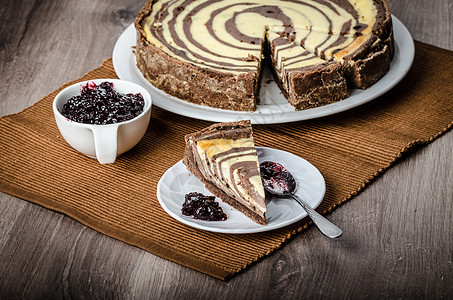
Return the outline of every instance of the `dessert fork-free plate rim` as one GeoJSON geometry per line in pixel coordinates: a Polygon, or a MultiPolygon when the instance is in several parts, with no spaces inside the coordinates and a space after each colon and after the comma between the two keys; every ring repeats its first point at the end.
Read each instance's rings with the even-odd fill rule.
{"type": "Polygon", "coordinates": [[[409,70],[413,62],[415,50],[413,40],[408,30],[396,17],[392,16],[395,41],[395,55],[390,67],[390,71],[376,83],[367,90],[352,89],[348,98],[338,102],[323,106],[299,111],[295,111],[293,107],[289,105],[275,82],[265,83],[271,78],[270,72],[266,72],[262,82],[261,97],[263,103],[258,105],[256,112],[242,112],[219,109],[198,105],[176,98],[151,85],[143,76],[136,66],[133,48],[136,44],[136,33],[133,23],[128,27],[117,40],[113,53],[113,66],[119,78],[137,83],[145,87],[152,96],[153,104],[166,110],[182,115],[198,119],[216,122],[236,121],[249,118],[254,124],[272,124],[306,120],[331,115],[351,109],[377,98],[388,91],[401,81],[409,70]]]}

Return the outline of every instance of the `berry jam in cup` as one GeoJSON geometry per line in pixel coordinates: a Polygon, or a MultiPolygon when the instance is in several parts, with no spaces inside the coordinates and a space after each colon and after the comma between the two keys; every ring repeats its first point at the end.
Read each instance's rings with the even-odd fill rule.
{"type": "Polygon", "coordinates": [[[61,113],[67,118],[76,122],[88,124],[104,125],[117,123],[133,119],[143,112],[144,104],[143,96],[139,93],[134,94],[132,93],[125,94],[117,92],[113,88],[113,83],[105,81],[98,85],[92,82],[88,82],[82,87],[81,94],[71,97],[64,105],[61,113]]]}
{"type": "Polygon", "coordinates": [[[61,134],[69,145],[78,151],[90,157],[95,158],[102,164],[113,163],[117,156],[129,150],[137,144],[144,135],[148,127],[151,115],[152,100],[147,90],[140,85],[127,81],[115,79],[96,79],[74,84],[64,89],[54,98],[53,107],[55,119],[61,134]]]}

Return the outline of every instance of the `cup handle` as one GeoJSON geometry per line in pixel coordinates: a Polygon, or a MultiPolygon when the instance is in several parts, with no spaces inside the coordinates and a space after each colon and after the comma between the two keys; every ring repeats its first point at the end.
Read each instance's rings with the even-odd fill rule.
{"type": "Polygon", "coordinates": [[[96,126],[92,128],[93,136],[94,134],[95,149],[97,160],[102,164],[107,164],[112,163],[115,161],[117,154],[117,140],[119,123],[112,125],[106,125],[96,126]]]}

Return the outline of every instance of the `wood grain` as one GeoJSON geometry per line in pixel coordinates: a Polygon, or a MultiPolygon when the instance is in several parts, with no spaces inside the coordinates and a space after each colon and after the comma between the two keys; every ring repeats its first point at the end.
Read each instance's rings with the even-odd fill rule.
{"type": "MultiPolygon", "coordinates": [[[[0,298],[14,297],[33,298],[114,298],[190,299],[197,298],[237,299],[312,298],[412,298],[416,297],[443,298],[453,297],[453,162],[452,158],[453,133],[449,132],[431,144],[412,153],[388,171],[356,198],[334,211],[328,218],[343,229],[344,236],[337,240],[327,240],[314,227],[298,237],[278,251],[225,283],[165,260],[100,234],[63,215],[5,194],[0,193],[0,298]]],[[[21,111],[63,83],[79,77],[111,55],[116,39],[132,20],[144,1],[78,1],[25,0],[21,1],[3,1],[0,7],[0,74],[2,74],[0,116],[21,111]]],[[[407,27],[415,39],[453,50],[452,0],[392,0],[390,4],[393,12],[407,27]]]]}

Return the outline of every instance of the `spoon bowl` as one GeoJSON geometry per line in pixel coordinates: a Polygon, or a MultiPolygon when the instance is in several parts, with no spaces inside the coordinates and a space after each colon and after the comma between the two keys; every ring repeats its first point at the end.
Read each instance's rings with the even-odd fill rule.
{"type": "Polygon", "coordinates": [[[335,225],[319,214],[302,199],[295,194],[297,186],[295,179],[287,169],[280,164],[270,161],[265,161],[260,164],[260,171],[264,189],[269,193],[278,197],[291,198],[297,201],[307,213],[321,232],[326,236],[330,238],[337,238],[342,235],[342,231],[335,225]]]}

